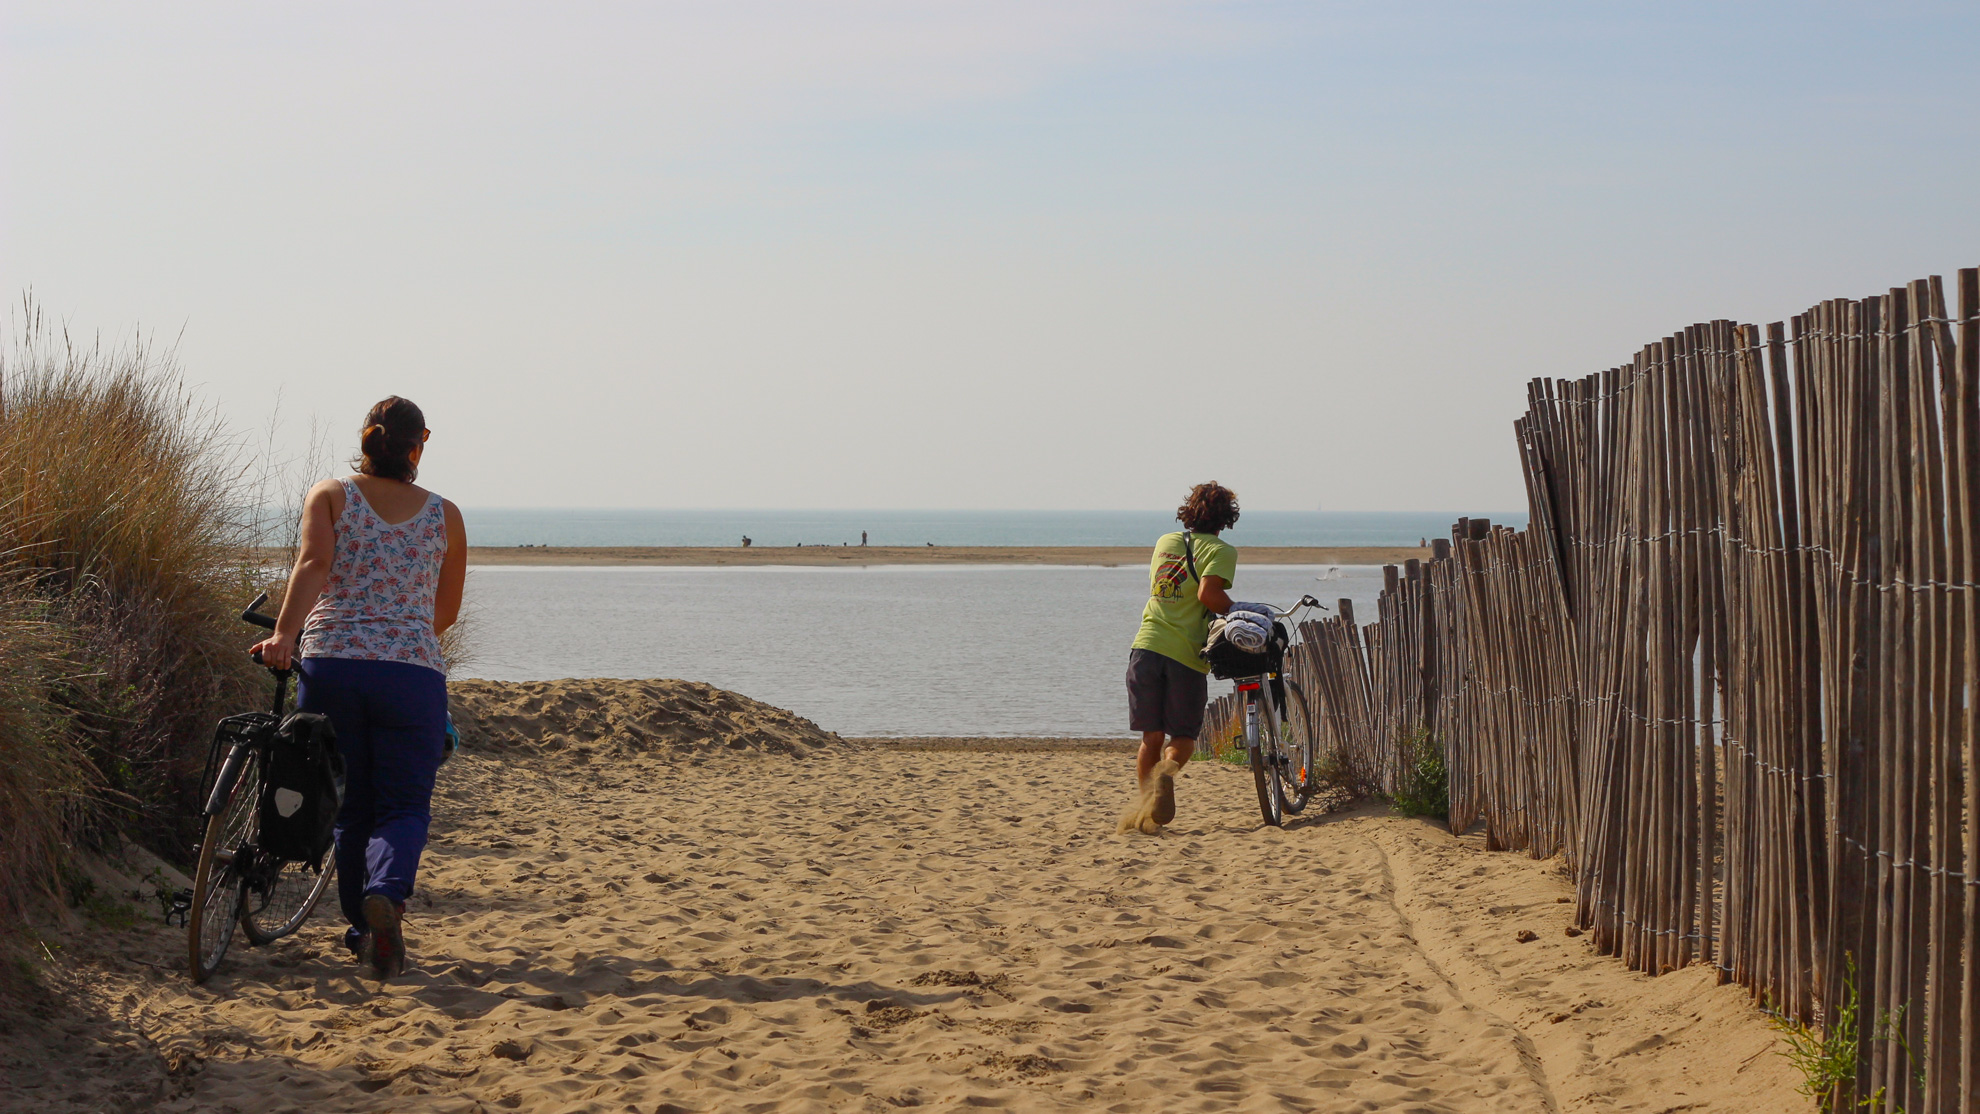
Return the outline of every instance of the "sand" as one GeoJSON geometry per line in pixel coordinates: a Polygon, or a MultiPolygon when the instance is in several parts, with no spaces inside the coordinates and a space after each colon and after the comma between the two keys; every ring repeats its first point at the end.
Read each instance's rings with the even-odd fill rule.
{"type": "Polygon", "coordinates": [[[664,757],[727,751],[803,756],[817,747],[841,744],[842,740],[799,715],[704,683],[676,680],[567,679],[547,682],[452,681],[449,685],[449,709],[466,744],[477,751],[501,754],[559,754],[570,757],[646,755],[664,757]]]}
{"type": "MultiPolygon", "coordinates": [[[[0,1040],[0,1109],[113,1109],[106,1092],[164,1111],[893,1111],[899,1108],[1136,1111],[1811,1111],[1761,1014],[1702,966],[1647,980],[1569,936],[1568,888],[1555,864],[1484,851],[1479,840],[1368,808],[1261,829],[1243,769],[1195,762],[1180,777],[1178,820],[1157,837],[1113,834],[1130,778],[1127,754],[1093,746],[1027,750],[921,749],[846,743],[790,718],[741,747],[660,730],[642,746],[611,735],[463,754],[443,769],[429,861],[407,919],[414,969],[380,988],[338,950],[333,910],[268,949],[237,948],[206,988],[185,982],[180,931],[157,925],[74,935],[61,969],[79,1003],[0,1040]]],[[[550,689],[470,697],[484,723],[506,715],[547,728],[601,714],[550,689]]],[[[591,686],[591,698],[629,703],[635,690],[591,686]]],[[[660,722],[650,710],[622,706],[621,722],[660,722]]]]}
{"type": "MultiPolygon", "coordinates": [[[[1036,547],[998,546],[902,547],[809,546],[795,547],[470,547],[470,565],[591,565],[595,566],[668,565],[692,566],[775,565],[1026,564],[1092,566],[1142,566],[1149,561],[1150,547],[1036,547]]],[[[1431,550],[1414,547],[1276,547],[1250,546],[1241,548],[1241,561],[1246,564],[1361,566],[1399,564],[1410,559],[1429,560],[1431,550]]]]}

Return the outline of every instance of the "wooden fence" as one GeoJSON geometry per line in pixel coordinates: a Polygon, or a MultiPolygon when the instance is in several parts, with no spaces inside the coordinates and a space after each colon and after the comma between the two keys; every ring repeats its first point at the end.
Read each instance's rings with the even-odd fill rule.
{"type": "MultiPolygon", "coordinates": [[[[1952,315],[1937,277],[1867,299],[1827,301],[1781,325],[1698,324],[1644,348],[1629,364],[1577,380],[1535,380],[1515,432],[1531,511],[1524,531],[1461,519],[1430,562],[1390,569],[1375,621],[1359,627],[1346,600],[1335,618],[1303,625],[1287,670],[1312,699],[1323,745],[1367,788],[1394,788],[1401,735],[1427,729],[1446,747],[1454,831],[1482,824],[1489,847],[1561,857],[1577,884],[1577,917],[1597,947],[1652,975],[1701,961],[1790,1017],[1836,1026],[1852,988],[1861,995],[1859,1064],[1836,1109],[1876,1096],[1879,1110],[1980,1111],[1980,659],[1980,271],[1964,270],[1952,315]]],[[[1237,710],[1226,697],[1211,708],[1210,738],[1232,729],[1237,710]]]]}

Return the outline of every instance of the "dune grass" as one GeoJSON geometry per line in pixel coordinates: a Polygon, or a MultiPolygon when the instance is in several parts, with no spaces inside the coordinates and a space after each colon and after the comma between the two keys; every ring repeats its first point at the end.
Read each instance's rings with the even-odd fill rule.
{"type": "Polygon", "coordinates": [[[20,924],[36,888],[27,882],[52,878],[51,866],[58,858],[70,813],[89,787],[88,763],[72,739],[61,716],[47,699],[47,665],[60,660],[58,628],[36,617],[35,603],[16,583],[0,586],[0,673],[0,923],[20,924]]]}
{"type": "Polygon", "coordinates": [[[190,849],[193,800],[214,718],[257,702],[267,681],[242,656],[248,630],[231,617],[251,595],[257,573],[246,562],[239,444],[184,390],[169,355],[139,339],[118,347],[76,343],[29,306],[15,316],[12,343],[0,357],[0,856],[0,910],[14,911],[60,888],[57,862],[65,846],[93,842],[116,830],[182,860],[190,849]]]}

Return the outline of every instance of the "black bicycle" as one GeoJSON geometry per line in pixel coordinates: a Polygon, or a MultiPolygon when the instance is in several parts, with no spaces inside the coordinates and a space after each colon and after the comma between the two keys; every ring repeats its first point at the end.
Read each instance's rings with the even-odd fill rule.
{"type": "MultiPolygon", "coordinates": [[[[334,878],[334,854],[326,852],[317,863],[287,860],[257,845],[264,798],[274,791],[267,775],[274,740],[283,720],[292,671],[270,669],[276,681],[272,710],[230,716],[219,723],[209,753],[202,785],[205,826],[187,921],[191,979],[198,984],[213,975],[230,946],[237,924],[253,945],[265,945],[292,933],[306,921],[334,878]]],[[[269,601],[264,592],[241,614],[241,620],[272,631],[276,620],[258,610],[269,601]]]]}

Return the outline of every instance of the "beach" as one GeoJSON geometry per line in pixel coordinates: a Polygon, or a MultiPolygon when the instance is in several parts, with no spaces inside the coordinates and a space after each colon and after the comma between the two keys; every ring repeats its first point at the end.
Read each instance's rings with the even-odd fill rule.
{"type": "MultiPolygon", "coordinates": [[[[629,546],[581,547],[470,547],[470,565],[601,566],[671,565],[680,566],[773,565],[923,565],[928,564],[1121,566],[1144,565],[1151,558],[1149,546],[977,546],[869,547],[847,546],[657,547],[629,546]]],[[[1374,566],[1430,558],[1430,549],[1411,547],[1323,547],[1263,546],[1242,549],[1244,563],[1277,565],[1374,566]]],[[[283,551],[265,550],[272,560],[281,560],[283,551]]]]}
{"type": "Polygon", "coordinates": [[[107,1093],[148,1096],[124,1108],[176,1111],[888,1111],[902,1108],[1145,1111],[1799,1111],[1812,1109],[1750,997],[1701,964],[1650,980],[1570,935],[1570,889],[1557,864],[1483,850],[1482,840],[1368,807],[1261,828],[1243,768],[1196,762],[1182,776],[1179,820],[1158,837],[1114,834],[1128,791],[1131,743],[920,740],[907,749],[838,739],[787,713],[686,682],[597,682],[514,686],[475,683],[456,694],[472,749],[443,767],[429,855],[406,921],[413,969],[380,987],[340,950],[332,901],[294,938],[257,950],[237,942],[222,971],[202,988],[185,980],[182,933],[149,918],[121,933],[92,933],[72,943],[74,1011],[0,1040],[0,1106],[27,1093],[38,1111],[105,1109],[107,1093]]]}

